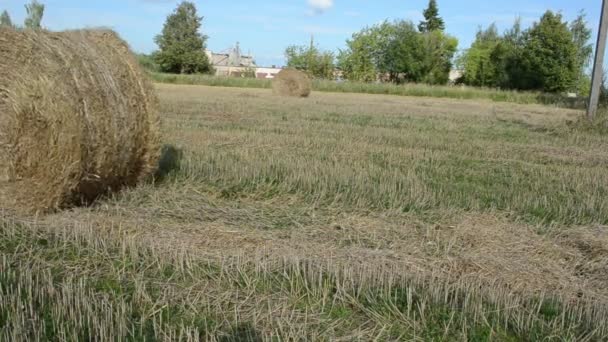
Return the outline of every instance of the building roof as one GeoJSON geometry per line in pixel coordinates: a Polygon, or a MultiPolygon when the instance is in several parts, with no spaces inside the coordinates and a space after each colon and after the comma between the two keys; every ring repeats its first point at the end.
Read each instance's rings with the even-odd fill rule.
{"type": "Polygon", "coordinates": [[[235,47],[231,48],[224,52],[219,53],[215,53],[211,51],[206,51],[210,61],[213,66],[222,66],[245,67],[256,67],[255,62],[253,56],[243,55],[240,50],[239,43],[237,43],[235,47]]]}

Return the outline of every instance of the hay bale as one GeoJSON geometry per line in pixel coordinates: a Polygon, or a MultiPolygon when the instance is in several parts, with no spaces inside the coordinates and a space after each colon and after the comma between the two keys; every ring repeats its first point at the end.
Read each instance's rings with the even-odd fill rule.
{"type": "Polygon", "coordinates": [[[312,82],[310,78],[306,73],[293,69],[284,69],[277,74],[273,80],[272,84],[274,93],[282,96],[303,97],[307,97],[310,95],[312,88],[312,82]]]}
{"type": "Polygon", "coordinates": [[[0,32],[0,156],[3,166],[0,172],[1,207],[29,211],[50,211],[90,202],[102,195],[135,184],[153,173],[156,168],[160,150],[158,104],[154,90],[139,67],[127,44],[110,30],[89,30],[58,32],[34,31],[19,31],[3,28],[0,32]]]}

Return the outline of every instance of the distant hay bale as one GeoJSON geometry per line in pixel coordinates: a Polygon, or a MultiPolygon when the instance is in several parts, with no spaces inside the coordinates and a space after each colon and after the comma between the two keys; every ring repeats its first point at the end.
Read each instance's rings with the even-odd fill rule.
{"type": "Polygon", "coordinates": [[[58,32],[36,31],[18,31],[0,28],[0,162],[0,209],[7,208],[30,212],[51,211],[90,202],[102,195],[135,184],[154,173],[160,153],[158,103],[154,90],[140,69],[136,60],[125,42],[110,30],[89,30],[58,32]]]}
{"type": "Polygon", "coordinates": [[[307,97],[310,95],[312,88],[312,81],[306,73],[292,69],[284,69],[276,75],[272,82],[273,90],[275,94],[283,96],[303,97],[307,97]]]}

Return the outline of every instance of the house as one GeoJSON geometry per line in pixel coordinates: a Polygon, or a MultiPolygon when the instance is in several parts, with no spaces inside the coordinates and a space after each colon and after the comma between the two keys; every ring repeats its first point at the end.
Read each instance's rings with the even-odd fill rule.
{"type": "Polygon", "coordinates": [[[217,76],[240,76],[255,67],[255,62],[252,56],[244,55],[241,53],[238,41],[235,47],[223,52],[217,53],[207,50],[206,53],[210,62],[215,70],[217,76]]]}
{"type": "Polygon", "coordinates": [[[258,67],[255,62],[254,58],[251,54],[247,55],[241,54],[240,45],[237,41],[236,46],[219,53],[215,53],[209,50],[206,51],[209,60],[215,70],[216,76],[222,76],[243,77],[248,74],[254,73],[256,78],[265,79],[273,78],[282,69],[274,67],[258,67]]]}
{"type": "Polygon", "coordinates": [[[449,74],[449,82],[450,84],[454,84],[458,82],[464,75],[464,74],[463,70],[453,69],[452,69],[449,74]]]}

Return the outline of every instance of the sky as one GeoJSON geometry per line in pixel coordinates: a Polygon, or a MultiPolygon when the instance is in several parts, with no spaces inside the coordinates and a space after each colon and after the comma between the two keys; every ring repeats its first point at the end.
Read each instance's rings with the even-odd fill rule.
{"type": "MultiPolygon", "coordinates": [[[[222,1],[194,0],[200,15],[204,17],[202,32],[209,37],[208,48],[215,52],[225,51],[239,42],[243,52],[253,54],[259,66],[285,65],[284,51],[287,46],[309,44],[312,35],[316,44],[322,49],[336,52],[344,48],[346,40],[361,29],[387,20],[407,19],[418,23],[422,18],[422,13],[429,0],[226,0],[222,1]]],[[[95,1],[73,0],[38,0],[47,6],[42,26],[51,30],[59,30],[92,27],[109,27],[117,31],[131,46],[136,52],[148,53],[157,49],[153,39],[162,29],[166,16],[172,12],[180,1],[174,0],[113,0],[95,1]]],[[[501,32],[512,25],[516,17],[521,17],[524,26],[529,26],[548,9],[559,12],[569,21],[575,18],[580,10],[584,10],[595,37],[599,23],[602,0],[517,0],[501,1],[479,0],[438,0],[440,14],[445,20],[447,32],[460,40],[459,49],[469,48],[479,27],[485,27],[495,22],[501,32]]],[[[0,11],[7,10],[15,23],[22,23],[26,14],[24,6],[29,0],[0,0],[0,11]]]]}

